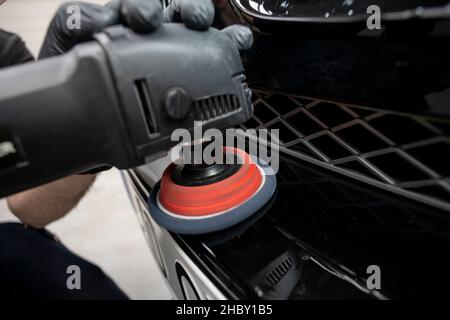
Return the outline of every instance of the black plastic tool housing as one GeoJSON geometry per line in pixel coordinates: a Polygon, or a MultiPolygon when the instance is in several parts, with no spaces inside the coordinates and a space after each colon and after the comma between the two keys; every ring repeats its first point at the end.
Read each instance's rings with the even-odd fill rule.
{"type": "Polygon", "coordinates": [[[138,166],[166,154],[176,142],[171,140],[171,134],[177,127],[193,131],[194,121],[201,121],[204,129],[229,127],[246,121],[252,115],[251,93],[246,85],[239,53],[229,38],[218,30],[196,31],[188,29],[183,24],[166,24],[150,35],[139,35],[121,26],[112,27],[95,36],[96,41],[80,44],[65,55],[6,69],[0,71],[0,148],[10,152],[0,152],[0,197],[88,169],[107,164],[123,169],[138,166]]]}

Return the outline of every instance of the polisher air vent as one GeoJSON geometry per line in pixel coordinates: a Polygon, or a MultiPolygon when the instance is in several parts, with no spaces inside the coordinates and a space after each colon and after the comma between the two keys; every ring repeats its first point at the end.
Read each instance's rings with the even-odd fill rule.
{"type": "Polygon", "coordinates": [[[137,100],[140,106],[142,112],[144,116],[145,123],[148,134],[152,135],[158,133],[158,128],[154,113],[153,114],[153,109],[151,106],[150,94],[149,92],[147,83],[145,79],[139,79],[134,81],[134,84],[137,100]]]}
{"type": "Polygon", "coordinates": [[[194,120],[205,121],[210,120],[235,111],[240,108],[239,100],[237,96],[233,95],[219,95],[200,100],[194,101],[194,120]]]}

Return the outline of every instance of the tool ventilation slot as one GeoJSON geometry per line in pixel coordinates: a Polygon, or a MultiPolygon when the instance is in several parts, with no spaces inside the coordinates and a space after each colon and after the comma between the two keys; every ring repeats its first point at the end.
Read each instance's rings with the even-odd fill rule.
{"type": "Polygon", "coordinates": [[[194,101],[194,120],[205,121],[210,120],[235,111],[239,110],[240,106],[238,97],[234,95],[219,95],[200,100],[194,101]]]}
{"type": "Polygon", "coordinates": [[[147,130],[150,135],[158,133],[157,123],[151,107],[150,93],[149,93],[147,84],[145,79],[134,80],[135,91],[144,117],[147,130]]]}
{"type": "Polygon", "coordinates": [[[450,211],[450,123],[449,119],[411,114],[400,114],[381,109],[350,105],[266,90],[253,89],[254,116],[242,126],[243,129],[254,128],[279,129],[279,138],[282,149],[299,158],[384,189],[445,210],[450,211]]]}
{"type": "Polygon", "coordinates": [[[288,273],[292,266],[294,262],[294,260],[292,257],[288,257],[275,268],[271,271],[265,276],[266,279],[270,285],[274,286],[288,273]]]}

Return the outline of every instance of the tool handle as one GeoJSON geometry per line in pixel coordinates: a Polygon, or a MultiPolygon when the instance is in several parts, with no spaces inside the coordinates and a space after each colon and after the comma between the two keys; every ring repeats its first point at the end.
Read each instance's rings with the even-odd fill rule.
{"type": "Polygon", "coordinates": [[[112,79],[104,52],[100,45],[94,42],[78,46],[65,55],[0,70],[0,197],[10,194],[103,164],[114,164],[126,161],[127,157],[126,142],[126,131],[122,122],[112,79]]]}

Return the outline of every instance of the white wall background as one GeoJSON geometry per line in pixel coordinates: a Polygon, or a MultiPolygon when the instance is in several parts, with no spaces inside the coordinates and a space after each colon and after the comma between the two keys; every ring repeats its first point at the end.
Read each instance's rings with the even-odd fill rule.
{"type": "MultiPolygon", "coordinates": [[[[88,194],[77,207],[66,217],[50,225],[49,230],[55,233],[67,247],[76,253],[96,264],[115,280],[118,285],[133,299],[170,299],[171,297],[142,234],[137,221],[126,194],[119,172],[114,169],[101,174],[88,194]]],[[[0,28],[20,35],[35,56],[38,52],[42,42],[48,25],[61,0],[9,0],[0,7],[0,28]]],[[[4,200],[0,200],[0,222],[16,220],[8,210],[4,200]]],[[[102,0],[88,1],[102,4],[106,2],[102,0]]]]}

